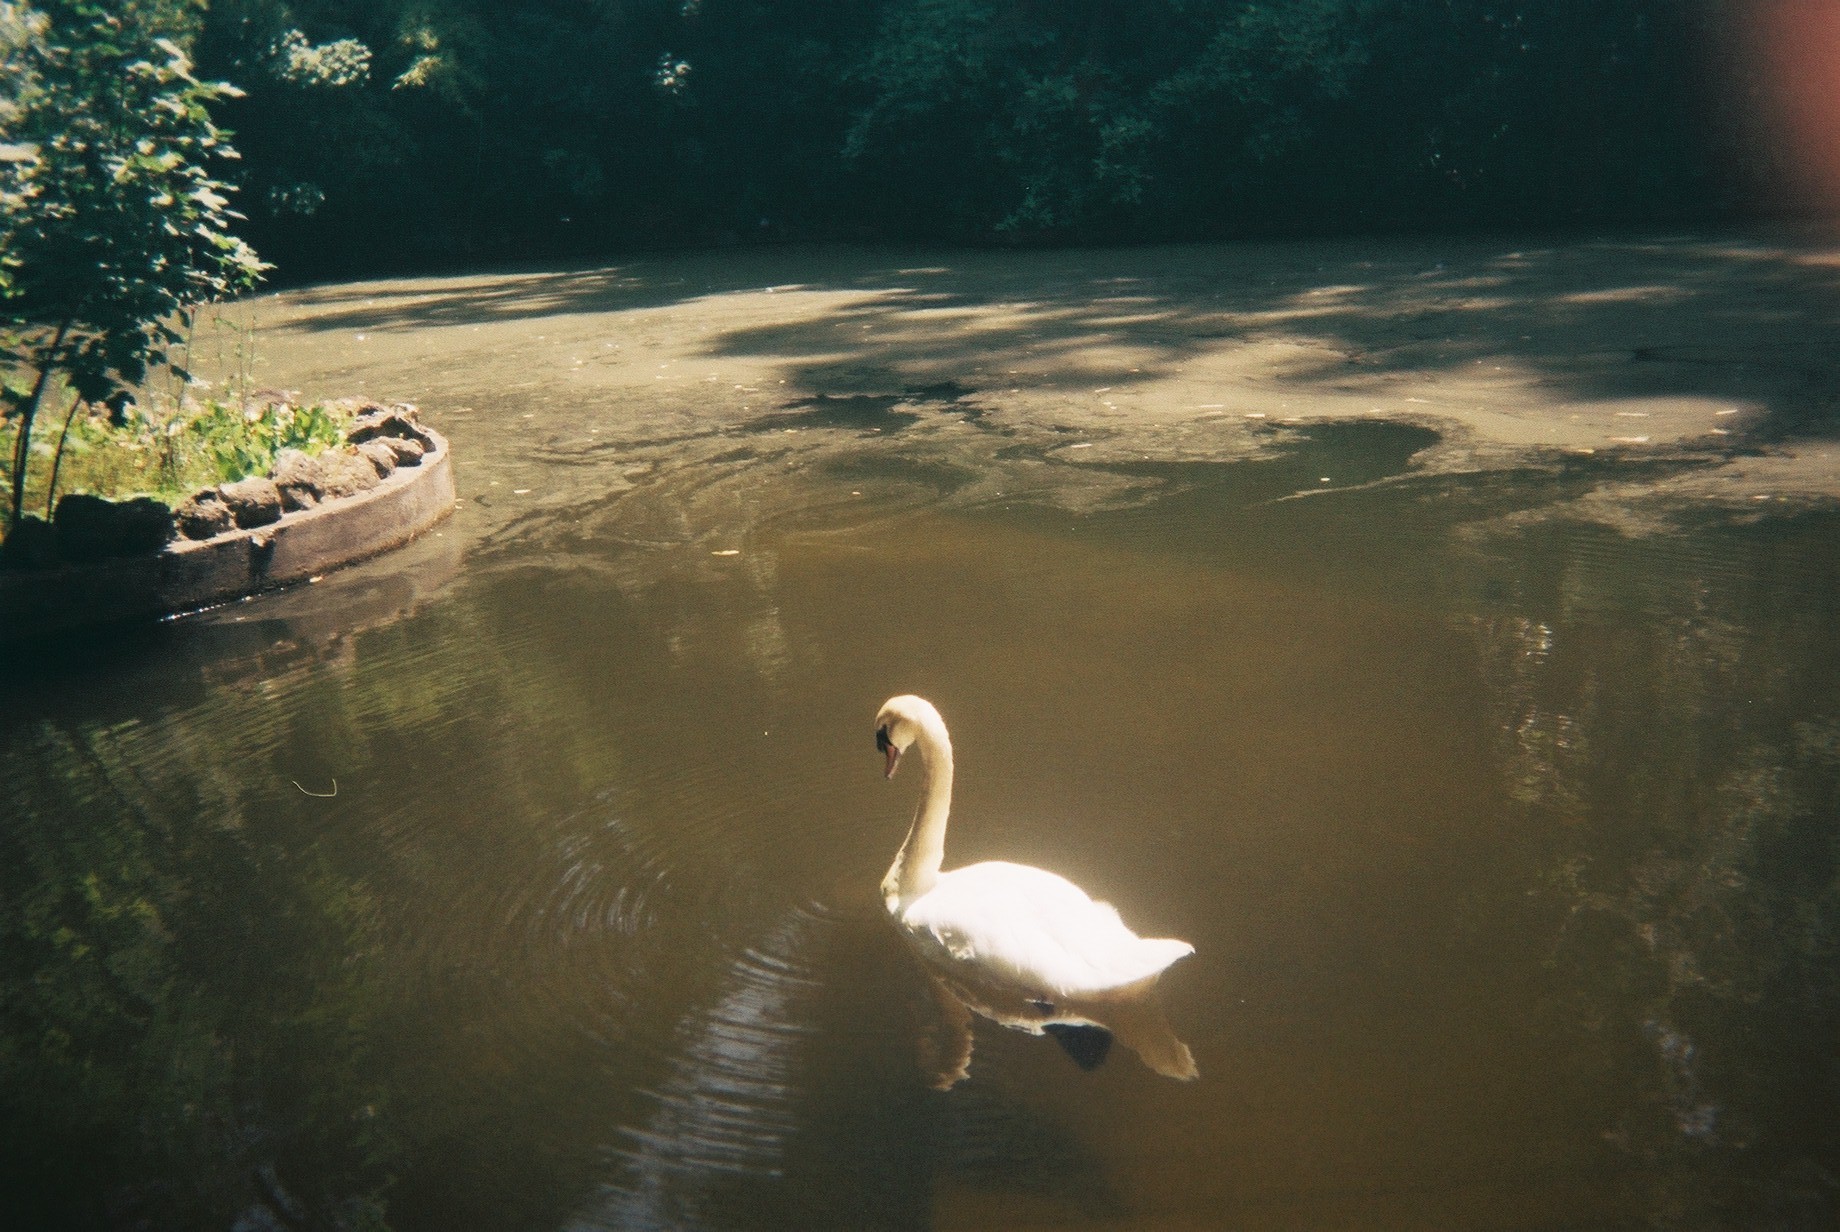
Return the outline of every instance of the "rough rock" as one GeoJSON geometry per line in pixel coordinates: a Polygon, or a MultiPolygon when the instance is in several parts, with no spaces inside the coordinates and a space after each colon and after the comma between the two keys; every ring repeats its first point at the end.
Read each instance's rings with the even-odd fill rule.
{"type": "Polygon", "coordinates": [[[186,538],[196,540],[207,539],[232,529],[234,525],[233,514],[216,489],[207,489],[188,498],[174,512],[180,531],[186,538]]]}
{"type": "Polygon", "coordinates": [[[333,401],[329,405],[346,413],[358,420],[387,413],[391,408],[374,400],[362,398],[344,398],[333,401]]]}
{"type": "Polygon", "coordinates": [[[273,478],[279,490],[283,509],[290,512],[311,508],[318,504],[322,496],[322,472],[317,460],[298,450],[288,449],[278,453],[273,478]]]}
{"type": "Polygon", "coordinates": [[[224,502],[229,508],[236,525],[241,529],[264,525],[277,521],[282,515],[281,494],[274,480],[264,477],[252,477],[220,486],[219,491],[224,502]]]}
{"type": "Polygon", "coordinates": [[[322,499],[331,499],[350,496],[377,486],[381,479],[371,459],[352,452],[339,451],[322,454],[316,459],[320,474],[320,490],[322,499]]]}
{"type": "Polygon", "coordinates": [[[173,512],[162,502],[145,496],[118,502],[87,494],[72,494],[59,499],[53,523],[58,556],[65,561],[87,561],[155,552],[176,536],[173,512]]]}
{"type": "Polygon", "coordinates": [[[389,445],[380,440],[370,439],[357,445],[357,453],[370,461],[380,478],[389,475],[396,467],[396,455],[389,445]]]}
{"type": "Polygon", "coordinates": [[[377,438],[392,438],[414,440],[426,444],[426,439],[415,417],[414,408],[403,404],[396,407],[375,410],[360,415],[346,434],[349,443],[360,444],[377,438]]]}
{"type": "Polygon", "coordinates": [[[414,438],[405,438],[393,436],[384,436],[376,439],[391,450],[398,466],[418,466],[426,452],[426,448],[422,440],[414,438]]]}
{"type": "Polygon", "coordinates": [[[284,513],[304,511],[316,507],[320,502],[320,494],[317,488],[298,486],[278,486],[284,513]]]}

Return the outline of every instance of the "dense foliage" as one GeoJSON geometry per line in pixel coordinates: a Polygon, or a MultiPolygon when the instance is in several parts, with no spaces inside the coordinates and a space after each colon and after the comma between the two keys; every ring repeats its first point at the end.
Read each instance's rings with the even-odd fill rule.
{"type": "Polygon", "coordinates": [[[666,243],[724,242],[758,237],[1055,240],[1224,237],[1277,231],[1691,217],[1734,207],[1742,177],[1707,60],[1730,0],[994,0],[371,0],[211,0],[196,51],[205,72],[247,90],[221,113],[244,151],[250,238],[294,273],[666,243]]]}
{"type": "Polygon", "coordinates": [[[105,407],[69,416],[53,450],[54,466],[34,465],[25,488],[25,508],[50,516],[57,495],[82,492],[113,498],[146,494],[175,507],[198,491],[255,475],[270,474],[281,451],[291,449],[314,455],[341,446],[353,416],[340,404],[295,405],[237,397],[187,397],[183,402],[157,397],[110,414],[105,407]]]}
{"type": "Polygon", "coordinates": [[[8,143],[0,162],[0,374],[13,378],[2,388],[12,428],[11,523],[20,519],[36,415],[60,381],[80,403],[106,402],[142,382],[151,367],[167,364],[191,307],[251,284],[261,267],[252,250],[232,233],[226,185],[214,177],[215,163],[229,153],[207,107],[233,90],[198,80],[182,42],[191,35],[199,6],[186,0],[35,0],[29,8],[8,3],[0,17],[6,53],[0,83],[8,143]]]}

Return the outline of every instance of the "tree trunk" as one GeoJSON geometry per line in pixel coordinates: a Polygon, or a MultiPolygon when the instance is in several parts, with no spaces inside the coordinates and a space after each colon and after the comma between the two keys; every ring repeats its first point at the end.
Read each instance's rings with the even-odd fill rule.
{"type": "Polygon", "coordinates": [[[59,326],[49,346],[45,350],[32,391],[23,408],[14,447],[12,499],[8,528],[9,535],[18,529],[23,513],[23,502],[32,426],[50,378],[57,368],[59,352],[71,323],[66,322],[59,326]]]}
{"type": "Polygon", "coordinates": [[[46,504],[46,517],[48,521],[53,518],[55,496],[62,459],[68,434],[77,412],[84,404],[80,396],[74,396],[59,436],[48,486],[46,504]]]}

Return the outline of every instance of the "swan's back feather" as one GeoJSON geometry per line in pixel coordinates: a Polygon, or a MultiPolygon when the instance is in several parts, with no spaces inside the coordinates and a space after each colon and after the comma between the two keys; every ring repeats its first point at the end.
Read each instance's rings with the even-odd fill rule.
{"type": "Polygon", "coordinates": [[[1188,943],[1172,939],[1143,939],[1130,930],[1109,904],[1095,901],[1066,878],[1029,866],[993,860],[941,874],[932,888],[899,908],[902,926],[921,944],[935,947],[950,963],[974,965],[983,974],[1039,996],[1060,999],[1120,993],[1151,980],[1172,963],[1194,951],[1188,943]]]}

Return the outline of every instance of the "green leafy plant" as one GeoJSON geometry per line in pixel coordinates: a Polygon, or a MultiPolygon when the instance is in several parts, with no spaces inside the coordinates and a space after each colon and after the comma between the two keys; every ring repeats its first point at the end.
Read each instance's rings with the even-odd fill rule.
{"type": "Polygon", "coordinates": [[[295,405],[211,398],[175,407],[160,401],[148,408],[126,403],[118,412],[82,403],[66,424],[58,448],[45,439],[32,446],[36,461],[25,494],[27,507],[50,512],[59,492],[86,492],[113,498],[147,494],[174,506],[194,492],[225,482],[270,472],[281,450],[296,449],[311,455],[339,447],[353,416],[340,405],[295,405]]]}
{"type": "Polygon", "coordinates": [[[0,366],[14,376],[1,392],[13,427],[10,528],[23,516],[35,420],[53,392],[86,404],[125,405],[118,396],[143,382],[149,370],[169,363],[196,307],[253,285],[265,266],[230,230],[229,188],[211,174],[213,160],[235,157],[206,105],[237,92],[231,86],[198,81],[182,44],[203,7],[192,0],[35,0],[31,6],[4,3],[7,53],[0,80],[8,129],[0,165],[0,366]]]}
{"type": "Polygon", "coordinates": [[[323,406],[270,406],[248,409],[232,403],[214,402],[207,403],[186,421],[180,438],[189,440],[190,447],[216,468],[216,482],[268,473],[282,449],[296,449],[312,454],[339,444],[342,434],[342,418],[323,406]]]}

